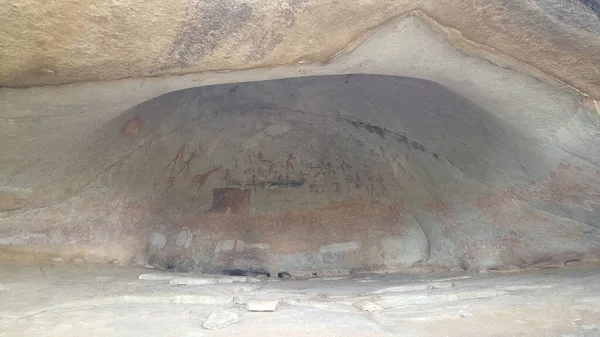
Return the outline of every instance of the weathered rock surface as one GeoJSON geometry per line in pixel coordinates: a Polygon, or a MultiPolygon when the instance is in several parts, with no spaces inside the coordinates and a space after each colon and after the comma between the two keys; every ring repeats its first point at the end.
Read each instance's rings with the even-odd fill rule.
{"type": "MultiPolygon", "coordinates": [[[[314,0],[263,2],[241,0],[148,2],[118,0],[101,4],[19,1],[0,3],[0,85],[15,87],[130,78],[126,80],[21,89],[0,88],[0,256],[21,259],[59,259],[89,265],[117,260],[119,265],[148,264],[160,269],[218,274],[232,269],[242,275],[274,278],[284,270],[294,278],[343,275],[362,271],[439,270],[497,271],[570,266],[576,261],[600,262],[600,120],[597,100],[600,96],[600,8],[596,1],[525,0],[397,1],[314,0]],[[265,83],[251,81],[289,78],[265,83]]],[[[245,276],[168,280],[177,285],[256,281],[245,276]]]]}
{"type": "Polygon", "coordinates": [[[218,330],[226,327],[237,322],[238,322],[239,318],[238,314],[230,311],[220,310],[221,311],[216,311],[210,314],[207,319],[203,322],[202,327],[209,330],[218,330]]]}
{"type": "Polygon", "coordinates": [[[372,300],[363,299],[355,302],[353,304],[355,307],[364,311],[373,312],[384,310],[384,308],[372,300]]]}
{"type": "Polygon", "coordinates": [[[420,290],[445,289],[452,288],[452,282],[433,282],[435,283],[419,284],[411,284],[388,287],[376,290],[370,293],[376,294],[380,294],[388,292],[392,293],[403,292],[415,291],[420,290]]]}
{"type": "MultiPolygon", "coordinates": [[[[370,276],[372,283],[359,283],[363,276],[328,281],[321,283],[294,279],[270,284],[243,293],[251,299],[267,299],[280,298],[284,301],[274,312],[262,313],[239,312],[239,321],[220,330],[208,331],[202,328],[204,321],[215,312],[227,311],[236,313],[244,308],[233,309],[232,296],[241,285],[236,283],[203,287],[172,287],[165,283],[136,279],[144,269],[132,267],[115,268],[103,263],[92,267],[88,264],[62,264],[4,261],[0,265],[1,283],[4,287],[0,309],[0,331],[7,336],[74,336],[80,334],[96,337],[109,335],[138,336],[160,335],[197,336],[224,336],[240,335],[254,337],[283,334],[292,335],[357,336],[386,337],[412,335],[419,336],[511,336],[516,332],[528,336],[562,335],[591,336],[599,328],[600,274],[599,269],[567,269],[503,275],[473,274],[468,278],[450,275],[456,288],[396,293],[394,298],[418,298],[420,302],[426,292],[432,295],[456,291],[463,295],[453,298],[432,296],[434,302],[404,305],[368,312],[353,306],[359,293],[369,293],[388,286],[430,284],[438,282],[442,275],[379,274],[370,276]],[[500,297],[487,297],[497,293],[496,289],[516,289],[500,297]]],[[[232,319],[216,319],[216,324],[233,321],[233,315],[226,315],[232,319]]],[[[364,298],[375,304],[378,296],[364,298]]]]}
{"type": "Polygon", "coordinates": [[[354,306],[366,311],[374,311],[402,306],[424,304],[432,304],[452,302],[473,299],[477,299],[492,298],[506,295],[507,291],[496,289],[471,289],[469,290],[457,289],[451,290],[425,291],[396,294],[384,294],[377,296],[368,296],[354,302],[354,306]]]}
{"type": "Polygon", "coordinates": [[[162,280],[170,280],[178,276],[174,275],[164,274],[141,274],[138,278],[141,280],[161,281],[162,280]]]}
{"type": "MultiPolygon", "coordinates": [[[[354,0],[328,1],[315,0],[262,2],[235,0],[207,1],[171,1],[167,4],[157,0],[141,2],[122,0],[98,4],[84,1],[68,5],[58,2],[47,2],[42,5],[30,0],[18,0],[0,4],[0,20],[4,29],[0,31],[0,45],[3,51],[0,61],[0,85],[11,86],[40,85],[158,75],[255,68],[270,66],[327,62],[333,57],[358,45],[366,34],[376,32],[378,28],[390,20],[416,11],[427,18],[426,23],[449,35],[455,46],[475,55],[507,55],[503,59],[511,65],[529,64],[535,71],[557,78],[599,99],[598,73],[592,70],[600,64],[598,7],[594,1],[567,1],[545,0],[526,1],[494,0],[429,1],[425,0],[385,1],[354,0]]],[[[378,53],[394,46],[385,45],[371,52],[378,53]]]]}
{"type": "MultiPolygon", "coordinates": [[[[400,270],[415,266],[475,269],[508,266],[563,265],[565,261],[593,259],[600,255],[599,209],[600,181],[596,160],[600,146],[594,146],[598,114],[579,103],[580,96],[476,60],[482,70],[533,91],[517,105],[479,105],[433,82],[402,77],[354,75],[301,78],[203,87],[168,93],[106,118],[101,125],[76,119],[67,127],[59,117],[52,117],[43,128],[67,128],[70,132],[42,134],[34,147],[6,151],[15,160],[2,162],[10,190],[31,189],[26,207],[5,212],[0,219],[0,241],[6,248],[64,256],[85,255],[85,261],[118,259],[126,264],[150,262],[158,268],[184,271],[217,272],[227,269],[277,273],[331,275],[363,270],[400,270]],[[123,125],[136,117],[144,122],[137,136],[123,135],[123,125]],[[34,163],[18,162],[23,153],[36,154],[40,146],[49,157],[34,163]]],[[[27,133],[42,132],[34,119],[18,119],[27,133]]],[[[422,33],[417,20],[407,19],[398,23],[422,33]]],[[[3,136],[8,147],[21,134],[12,132],[3,136]]],[[[0,120],[7,129],[13,122],[0,120]]]]}
{"type": "Polygon", "coordinates": [[[280,301],[276,300],[262,300],[250,299],[252,300],[248,300],[245,304],[246,310],[250,311],[259,312],[270,312],[275,311],[280,301]]]}

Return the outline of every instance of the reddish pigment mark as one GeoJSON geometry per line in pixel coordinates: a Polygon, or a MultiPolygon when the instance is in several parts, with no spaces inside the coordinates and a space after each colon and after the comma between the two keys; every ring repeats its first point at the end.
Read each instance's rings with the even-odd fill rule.
{"type": "Polygon", "coordinates": [[[428,208],[436,212],[437,216],[442,219],[446,220],[450,218],[451,218],[453,210],[448,202],[440,201],[435,202],[428,205],[428,208]]]}
{"type": "Polygon", "coordinates": [[[165,192],[167,192],[170,188],[174,186],[175,178],[174,176],[169,176],[167,179],[167,187],[165,192]]]}
{"type": "MultiPolygon", "coordinates": [[[[185,170],[184,174],[184,178],[186,178],[187,174],[191,164],[191,162],[194,158],[196,154],[196,151],[194,151],[190,153],[188,159],[183,161],[184,165],[183,166],[178,172],[177,175],[178,175],[184,170],[185,170]]],[[[183,160],[183,158],[181,159],[183,160]]]]}
{"type": "Polygon", "coordinates": [[[193,177],[192,180],[190,187],[195,187],[196,185],[197,189],[194,199],[198,194],[206,182],[209,176],[214,173],[222,169],[224,167],[220,166],[219,166],[206,172],[202,174],[199,174],[193,177]]]}
{"type": "Polygon", "coordinates": [[[286,170],[292,168],[290,169],[295,170],[293,164],[292,165],[292,160],[296,160],[296,157],[292,154],[288,154],[288,156],[286,162],[286,170]]]}
{"type": "Polygon", "coordinates": [[[140,131],[142,126],[142,122],[138,114],[136,116],[128,120],[124,125],[122,129],[122,132],[124,136],[132,138],[137,136],[138,135],[140,131]]]}
{"type": "Polygon", "coordinates": [[[225,174],[224,179],[226,183],[228,183],[231,177],[230,176],[230,169],[226,168],[228,169],[225,169],[225,174]]]}
{"type": "Polygon", "coordinates": [[[272,161],[264,158],[263,152],[259,151],[257,156],[260,163],[267,163],[272,168],[274,165],[272,161]]]}
{"type": "Polygon", "coordinates": [[[342,173],[345,173],[346,170],[352,168],[352,165],[350,163],[346,163],[345,160],[343,160],[340,166],[340,171],[341,169],[342,173]]]}
{"type": "Polygon", "coordinates": [[[385,180],[381,173],[379,173],[377,178],[376,181],[378,183],[379,183],[382,189],[382,192],[384,192],[388,195],[390,195],[390,194],[384,184],[385,180]]]}

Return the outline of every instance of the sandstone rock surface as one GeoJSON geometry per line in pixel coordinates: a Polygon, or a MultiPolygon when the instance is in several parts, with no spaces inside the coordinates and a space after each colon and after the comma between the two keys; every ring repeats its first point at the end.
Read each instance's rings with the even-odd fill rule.
{"type": "MultiPolygon", "coordinates": [[[[472,54],[489,56],[502,55],[514,66],[528,65],[532,71],[558,79],[596,98],[600,98],[598,73],[590,70],[600,63],[599,10],[594,1],[574,1],[538,0],[516,2],[508,0],[465,0],[449,2],[425,0],[383,1],[356,1],[288,0],[272,2],[257,2],[241,0],[191,1],[178,0],[167,3],[155,0],[142,2],[123,0],[99,4],[83,1],[74,6],[56,2],[48,2],[41,6],[33,0],[18,0],[0,4],[0,20],[4,28],[0,34],[0,45],[3,51],[0,61],[0,86],[28,86],[225,70],[236,70],[269,66],[322,63],[359,45],[364,37],[392,19],[416,13],[427,18],[427,23],[450,36],[454,45],[472,54]]],[[[138,133],[133,126],[131,134],[138,133]]]]}
{"type": "Polygon", "coordinates": [[[262,300],[252,299],[247,301],[246,300],[245,306],[247,311],[262,312],[270,312],[275,311],[280,301],[276,300],[262,300]]]}
{"type": "Polygon", "coordinates": [[[222,329],[234,323],[238,322],[239,318],[238,314],[230,311],[220,310],[221,311],[216,311],[210,314],[208,318],[203,322],[202,327],[209,330],[217,330],[222,329]]]}

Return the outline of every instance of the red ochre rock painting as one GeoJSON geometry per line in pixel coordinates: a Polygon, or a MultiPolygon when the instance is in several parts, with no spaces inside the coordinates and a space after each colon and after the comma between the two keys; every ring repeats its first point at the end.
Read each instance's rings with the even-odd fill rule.
{"type": "Polygon", "coordinates": [[[127,137],[132,138],[138,136],[141,130],[142,126],[142,122],[138,114],[136,116],[128,120],[127,121],[124,125],[122,129],[122,134],[127,137]]]}
{"type": "Polygon", "coordinates": [[[589,201],[595,201],[600,203],[600,190],[593,184],[586,184],[582,182],[597,178],[587,175],[584,170],[579,167],[568,162],[561,162],[551,173],[548,177],[540,181],[521,187],[515,186],[503,189],[496,192],[483,194],[475,200],[474,205],[479,207],[485,212],[489,214],[499,214],[504,206],[511,202],[519,201],[528,202],[544,202],[561,204],[565,205],[569,204],[582,205],[589,201]]]}

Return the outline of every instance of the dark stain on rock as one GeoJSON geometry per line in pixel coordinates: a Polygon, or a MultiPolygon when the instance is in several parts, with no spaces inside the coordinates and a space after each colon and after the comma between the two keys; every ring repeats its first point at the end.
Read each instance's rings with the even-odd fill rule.
{"type": "Polygon", "coordinates": [[[379,127],[366,124],[368,125],[364,125],[364,128],[368,131],[372,133],[375,133],[383,139],[385,139],[385,130],[379,127]]]}
{"type": "Polygon", "coordinates": [[[221,43],[225,39],[233,35],[237,32],[243,29],[245,24],[252,19],[252,8],[247,4],[232,0],[210,1],[196,0],[190,4],[186,12],[187,20],[181,27],[173,43],[170,54],[173,59],[173,61],[165,65],[161,71],[174,66],[185,67],[189,67],[195,64],[204,57],[212,53],[221,43]]]}
{"type": "Polygon", "coordinates": [[[409,144],[408,139],[409,138],[405,135],[399,135],[397,139],[397,141],[401,143],[405,143],[407,145],[409,144]]]}
{"type": "Polygon", "coordinates": [[[269,272],[265,269],[264,268],[260,268],[256,269],[251,268],[249,269],[226,269],[222,271],[222,274],[232,276],[247,276],[256,277],[258,276],[269,277],[271,276],[269,272]]]}
{"type": "Polygon", "coordinates": [[[304,11],[307,6],[307,0],[283,0],[277,5],[279,9],[269,20],[259,18],[255,18],[257,22],[272,22],[272,24],[261,30],[254,29],[253,32],[258,34],[253,35],[254,43],[247,57],[247,61],[255,61],[263,59],[266,55],[282,42],[284,34],[284,31],[294,26],[298,14],[304,11]]]}
{"type": "Polygon", "coordinates": [[[306,181],[302,180],[293,180],[289,179],[291,180],[281,180],[269,182],[270,186],[290,187],[299,187],[304,185],[306,181]]]}
{"type": "Polygon", "coordinates": [[[425,152],[426,152],[426,150],[424,146],[420,143],[416,141],[412,140],[411,143],[412,148],[413,148],[420,151],[425,152]]]}
{"type": "Polygon", "coordinates": [[[240,214],[244,215],[249,213],[250,203],[251,197],[250,190],[237,188],[227,187],[229,188],[219,188],[213,189],[213,195],[212,210],[213,212],[224,213],[229,211],[234,214],[240,214]]]}
{"type": "Polygon", "coordinates": [[[291,28],[295,23],[297,15],[307,7],[307,0],[284,0],[275,7],[279,9],[274,13],[262,13],[254,9],[251,4],[235,0],[206,1],[202,0],[193,0],[186,10],[186,19],[173,41],[169,54],[170,59],[157,70],[162,71],[177,67],[186,68],[200,64],[203,58],[213,53],[222,45],[224,40],[234,40],[228,42],[227,46],[231,52],[243,52],[247,61],[254,61],[261,60],[283,40],[284,30],[291,28]]]}
{"type": "Polygon", "coordinates": [[[283,272],[279,272],[277,275],[278,278],[291,278],[291,274],[285,271],[281,271],[283,272]]]}
{"type": "Polygon", "coordinates": [[[386,130],[383,128],[379,126],[364,122],[360,121],[350,121],[351,124],[355,127],[360,127],[366,130],[371,133],[375,133],[383,139],[385,139],[386,130]]]}
{"type": "Polygon", "coordinates": [[[579,0],[580,4],[581,3],[588,8],[599,18],[600,18],[600,2],[597,0],[579,0]]]}

